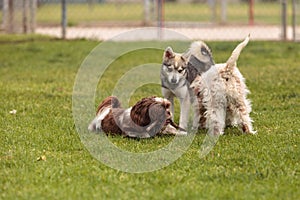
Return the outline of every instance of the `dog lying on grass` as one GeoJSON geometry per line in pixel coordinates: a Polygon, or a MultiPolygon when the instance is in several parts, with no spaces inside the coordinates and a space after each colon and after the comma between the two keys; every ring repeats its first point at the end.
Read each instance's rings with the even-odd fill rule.
{"type": "Polygon", "coordinates": [[[140,138],[147,138],[152,137],[159,133],[164,133],[177,134],[181,128],[176,124],[172,120],[172,115],[170,111],[170,107],[171,103],[166,99],[161,98],[157,97],[150,97],[144,98],[139,101],[133,106],[129,108],[125,109],[121,107],[120,101],[115,97],[109,96],[100,103],[97,110],[96,116],[90,124],[88,128],[91,131],[102,131],[108,134],[113,134],[131,137],[140,138]]]}
{"type": "MultiPolygon", "coordinates": [[[[208,133],[212,135],[222,135],[226,125],[239,126],[244,133],[256,134],[252,127],[252,121],[249,115],[251,111],[251,104],[247,97],[249,91],[246,86],[244,78],[237,67],[236,62],[243,48],[248,44],[249,36],[235,48],[231,56],[226,63],[218,64],[213,65],[205,72],[195,78],[190,87],[193,89],[198,101],[196,105],[199,113],[203,113],[204,110],[206,121],[199,125],[208,128],[208,133]],[[199,111],[200,108],[202,112],[199,111]]],[[[193,45],[191,46],[196,49],[191,49],[192,52],[201,51],[200,46],[193,45]]]]}

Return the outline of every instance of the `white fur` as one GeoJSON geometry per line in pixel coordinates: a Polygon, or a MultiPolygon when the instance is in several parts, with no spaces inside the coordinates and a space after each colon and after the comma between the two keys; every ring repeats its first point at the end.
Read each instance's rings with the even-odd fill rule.
{"type": "Polygon", "coordinates": [[[161,72],[161,80],[164,87],[162,87],[162,93],[164,97],[171,102],[171,106],[170,111],[171,109],[172,120],[174,115],[174,97],[178,98],[180,102],[180,113],[179,126],[184,129],[187,129],[189,110],[191,103],[190,95],[190,91],[187,83],[185,71],[179,72],[179,70],[184,70],[186,66],[187,62],[187,58],[185,55],[173,52],[172,47],[167,47],[164,53],[163,60],[168,59],[174,59],[174,63],[170,66],[162,65],[161,72]],[[170,54],[172,58],[167,58],[165,54],[170,54]]]}
{"type": "Polygon", "coordinates": [[[124,112],[122,116],[121,114],[118,119],[114,119],[117,120],[117,125],[118,123],[120,127],[122,125],[123,128],[128,128],[126,127],[127,123],[124,123],[125,118],[127,121],[131,121],[131,119],[130,115],[132,107],[129,107],[131,108],[127,108],[124,112]]]}
{"type": "Polygon", "coordinates": [[[111,110],[111,108],[104,108],[102,112],[97,116],[95,118],[91,123],[88,128],[89,131],[101,131],[101,124],[103,119],[108,115],[111,110]]]}
{"type": "Polygon", "coordinates": [[[161,103],[163,103],[166,99],[160,97],[156,97],[154,98],[156,102],[161,103]]]}
{"type": "Polygon", "coordinates": [[[251,104],[247,97],[249,91],[246,86],[244,78],[236,66],[236,62],[243,47],[245,47],[249,40],[249,35],[241,44],[236,47],[231,56],[226,63],[213,65],[208,71],[197,77],[191,85],[191,86],[196,92],[198,96],[203,98],[198,98],[199,102],[206,108],[206,126],[210,135],[222,135],[226,125],[238,126],[246,132],[253,134],[257,133],[252,129],[252,121],[249,115],[251,111],[251,104]]]}
{"type": "Polygon", "coordinates": [[[164,88],[162,88],[162,93],[166,99],[167,98],[171,103],[171,113],[173,118],[174,114],[173,116],[174,110],[174,99],[175,95],[179,100],[180,104],[180,113],[179,126],[184,129],[187,129],[188,119],[189,114],[189,110],[191,103],[191,99],[189,91],[190,90],[186,87],[180,87],[178,88],[173,89],[175,90],[171,90],[164,88]]]}

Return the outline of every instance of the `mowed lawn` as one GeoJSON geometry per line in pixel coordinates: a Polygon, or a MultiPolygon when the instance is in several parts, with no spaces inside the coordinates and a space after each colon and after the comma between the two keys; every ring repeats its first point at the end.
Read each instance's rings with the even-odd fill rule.
{"type": "MultiPolygon", "coordinates": [[[[249,97],[253,103],[253,111],[250,116],[254,119],[254,128],[258,131],[258,135],[243,135],[235,128],[227,128],[211,152],[204,158],[199,158],[199,150],[205,135],[205,131],[199,131],[188,150],[177,161],[162,169],[153,172],[134,174],[115,170],[103,164],[93,157],[82,143],[75,128],[72,112],[72,94],[75,78],[79,67],[91,50],[100,43],[86,40],[65,41],[36,36],[10,36],[0,35],[0,188],[0,199],[297,199],[300,195],[300,162],[300,91],[299,44],[286,42],[267,42],[251,41],[241,54],[238,64],[247,81],[248,86],[252,93],[249,97]],[[15,109],[17,114],[9,114],[15,109]]],[[[95,105],[111,92],[118,78],[131,68],[144,63],[161,63],[162,51],[144,49],[123,55],[111,64],[114,71],[107,71],[98,87],[95,105]]],[[[155,137],[151,139],[139,140],[110,136],[109,139],[117,146],[132,152],[146,152],[158,149],[172,141],[174,137],[168,136],[155,137]]],[[[226,60],[238,42],[209,42],[216,62],[222,62],[226,60]]],[[[143,96],[160,95],[160,87],[156,85],[145,85],[132,95],[132,103],[143,96]]],[[[174,50],[182,51],[189,47],[187,42],[171,42],[175,45],[174,50]]],[[[115,45],[134,45],[134,43],[121,43],[115,45]]],[[[169,42],[164,42],[162,46],[168,46],[169,42]]],[[[178,110],[174,119],[178,121],[178,110]]]]}
{"type": "MultiPolygon", "coordinates": [[[[68,25],[71,26],[83,25],[108,24],[114,25],[115,24],[121,25],[131,23],[140,24],[145,20],[143,3],[109,3],[93,4],[90,6],[87,4],[67,4],[67,13],[68,25]]],[[[171,21],[184,22],[190,22],[207,23],[212,22],[217,23],[221,23],[221,7],[219,3],[214,10],[206,3],[183,3],[169,2],[164,4],[164,20],[167,22],[171,21]]],[[[266,3],[256,2],[254,6],[254,22],[257,24],[264,24],[279,25],[281,21],[281,5],[277,2],[266,3]]],[[[56,4],[46,3],[37,9],[37,23],[40,25],[60,25],[61,19],[61,4],[56,4]]],[[[228,3],[227,8],[227,14],[226,12],[227,19],[226,23],[237,24],[248,24],[249,16],[249,7],[248,3],[228,3]]],[[[157,17],[157,11],[153,4],[150,8],[150,20],[154,23],[156,23],[157,17]]]]}

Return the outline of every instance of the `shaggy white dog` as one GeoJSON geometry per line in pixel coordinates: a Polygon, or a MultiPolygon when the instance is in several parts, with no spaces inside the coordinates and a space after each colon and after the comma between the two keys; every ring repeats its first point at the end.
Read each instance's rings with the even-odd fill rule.
{"type": "MultiPolygon", "coordinates": [[[[209,70],[197,76],[191,85],[198,100],[196,109],[201,113],[199,110],[205,110],[204,115],[206,119],[205,123],[201,125],[208,129],[208,133],[212,135],[222,135],[226,125],[239,126],[244,133],[256,134],[252,127],[252,121],[249,115],[251,111],[251,104],[247,97],[249,91],[246,86],[244,78],[236,66],[236,62],[242,50],[247,44],[249,40],[249,36],[234,49],[231,56],[226,63],[212,65],[209,70]]],[[[196,54],[196,52],[200,52],[200,46],[196,43],[192,45],[190,50],[192,54],[196,54]]]]}

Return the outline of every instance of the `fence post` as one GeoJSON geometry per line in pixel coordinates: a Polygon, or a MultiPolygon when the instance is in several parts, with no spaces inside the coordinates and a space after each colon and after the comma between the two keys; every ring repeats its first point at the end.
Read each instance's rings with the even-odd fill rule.
{"type": "Polygon", "coordinates": [[[282,40],[286,40],[287,38],[287,4],[286,0],[282,0],[282,40]]]}
{"type": "Polygon", "coordinates": [[[150,0],[144,0],[144,25],[146,25],[146,26],[150,24],[150,0]]]}
{"type": "Polygon", "coordinates": [[[7,0],[3,0],[2,13],[2,22],[1,27],[4,31],[7,27],[7,18],[8,4],[7,0]]]}
{"type": "Polygon", "coordinates": [[[14,31],[14,4],[13,0],[8,0],[6,1],[7,5],[7,15],[6,13],[7,18],[6,25],[7,25],[6,29],[8,33],[13,33],[14,31]]]}
{"type": "Polygon", "coordinates": [[[211,18],[211,22],[215,23],[216,21],[217,15],[217,11],[216,0],[208,0],[208,3],[211,9],[211,15],[212,13],[211,18]]]}
{"type": "Polygon", "coordinates": [[[163,38],[163,34],[164,20],[164,0],[157,0],[157,9],[158,19],[157,17],[158,23],[158,36],[161,40],[163,38]]]}
{"type": "Polygon", "coordinates": [[[221,23],[226,23],[227,19],[227,0],[222,0],[221,3],[221,23]]]}
{"type": "Polygon", "coordinates": [[[297,7],[296,2],[296,0],[292,0],[292,5],[293,3],[292,8],[292,22],[293,36],[293,40],[295,43],[296,39],[296,5],[297,7]]]}
{"type": "Polygon", "coordinates": [[[30,27],[30,32],[33,33],[35,32],[36,24],[36,12],[37,0],[30,0],[30,17],[29,21],[30,27]]]}
{"type": "Polygon", "coordinates": [[[23,0],[22,11],[22,15],[23,31],[21,31],[25,34],[29,33],[28,32],[28,10],[29,6],[28,2],[29,4],[28,0],[23,0]]]}
{"type": "Polygon", "coordinates": [[[61,21],[62,25],[62,39],[65,39],[66,38],[66,34],[67,20],[67,11],[66,0],[64,0],[60,1],[62,2],[62,23],[61,21]]]}
{"type": "Polygon", "coordinates": [[[252,25],[250,26],[254,25],[254,0],[249,0],[249,25],[252,25]]]}

